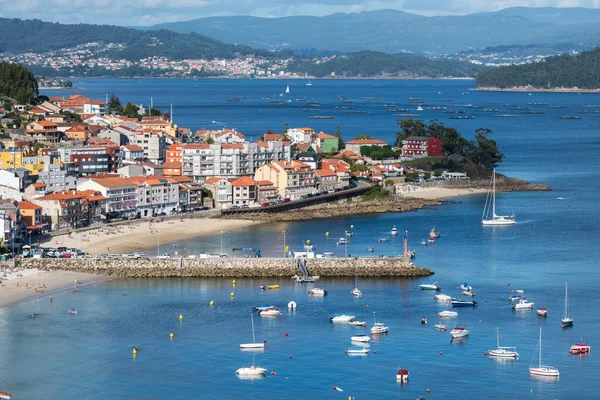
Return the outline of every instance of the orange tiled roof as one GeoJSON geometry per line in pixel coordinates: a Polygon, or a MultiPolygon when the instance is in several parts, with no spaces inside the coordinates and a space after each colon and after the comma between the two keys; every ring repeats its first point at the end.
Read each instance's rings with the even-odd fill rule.
{"type": "Polygon", "coordinates": [[[121,177],[110,177],[106,178],[93,178],[92,180],[96,183],[104,187],[115,187],[128,186],[132,185],[132,181],[121,177]]]}
{"type": "Polygon", "coordinates": [[[244,176],[232,182],[232,186],[238,186],[236,187],[247,186],[255,186],[255,182],[253,179],[246,176],[244,176]]]}
{"type": "Polygon", "coordinates": [[[353,140],[345,143],[348,144],[357,144],[372,145],[381,144],[385,145],[389,143],[386,142],[381,140],[375,139],[359,139],[357,140],[353,140]]]}
{"type": "Polygon", "coordinates": [[[29,201],[24,200],[24,201],[19,202],[21,210],[34,210],[41,209],[42,207],[33,203],[32,203],[29,201]]]}
{"type": "Polygon", "coordinates": [[[336,136],[331,135],[321,132],[318,135],[317,133],[317,138],[322,139],[336,139],[336,136]]]}

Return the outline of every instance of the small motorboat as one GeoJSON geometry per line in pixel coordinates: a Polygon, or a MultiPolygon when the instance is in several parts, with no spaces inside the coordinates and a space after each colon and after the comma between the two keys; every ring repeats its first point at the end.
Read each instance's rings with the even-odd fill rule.
{"type": "Polygon", "coordinates": [[[557,197],[557,200],[564,200],[564,197],[557,197]]]}
{"type": "Polygon", "coordinates": [[[439,323],[434,325],[435,329],[442,331],[446,331],[447,330],[447,326],[443,324],[439,321],[437,322],[439,323]]]}
{"type": "Polygon", "coordinates": [[[461,290],[461,295],[466,296],[474,297],[475,296],[475,292],[474,292],[470,290],[463,290],[462,292],[461,290]]]}
{"type": "Polygon", "coordinates": [[[445,310],[439,313],[438,312],[439,317],[444,318],[450,318],[455,317],[459,314],[458,313],[454,311],[445,310]]]}
{"type": "Polygon", "coordinates": [[[537,308],[537,313],[539,316],[546,317],[547,315],[547,308],[537,308]]]}
{"type": "Polygon", "coordinates": [[[421,324],[427,324],[427,319],[426,317],[422,317],[421,320],[421,324]]]}
{"type": "Polygon", "coordinates": [[[472,301],[462,300],[454,300],[451,303],[453,308],[454,307],[473,307],[477,306],[477,302],[473,300],[472,301]]]}
{"type": "Polygon", "coordinates": [[[518,290],[515,290],[515,293],[523,294],[525,291],[520,289],[516,289],[518,290]]]}
{"type": "Polygon", "coordinates": [[[421,242],[422,247],[423,246],[427,246],[427,241],[423,240],[421,242]]]}
{"type": "Polygon", "coordinates": [[[366,322],[363,321],[353,320],[349,322],[350,325],[355,326],[365,327],[367,326],[366,322]]]}
{"type": "Polygon", "coordinates": [[[275,309],[277,308],[271,305],[265,304],[261,304],[263,305],[255,306],[253,307],[253,311],[257,311],[259,312],[267,310],[275,309]]]}
{"type": "Polygon", "coordinates": [[[283,316],[282,312],[281,314],[277,309],[269,309],[267,310],[259,311],[259,315],[262,317],[276,317],[283,316]]]}
{"type": "Polygon", "coordinates": [[[376,322],[372,328],[371,329],[371,334],[384,334],[389,332],[389,327],[385,326],[384,324],[380,322],[376,322]]]}
{"type": "Polygon", "coordinates": [[[472,287],[470,286],[465,282],[463,284],[459,286],[459,289],[462,291],[472,291],[472,287]]]}
{"type": "Polygon", "coordinates": [[[460,324],[455,326],[455,328],[449,333],[451,334],[453,339],[458,338],[465,337],[469,335],[469,332],[465,325],[460,324]]]}
{"type": "Polygon", "coordinates": [[[518,303],[514,304],[511,305],[512,308],[516,310],[523,310],[532,309],[534,304],[533,302],[529,302],[527,299],[523,298],[521,298],[518,303]]]}
{"type": "Polygon", "coordinates": [[[73,315],[77,314],[77,312],[74,308],[70,308],[67,312],[69,314],[73,315]]]}
{"type": "Polygon", "coordinates": [[[344,245],[349,244],[349,240],[346,238],[340,238],[337,243],[338,245],[342,245],[342,244],[344,245]]]}
{"type": "Polygon", "coordinates": [[[259,367],[255,367],[254,365],[250,367],[243,367],[236,370],[236,374],[240,376],[264,376],[267,371],[267,369],[259,367]]]}
{"type": "Polygon", "coordinates": [[[512,295],[507,299],[512,302],[517,301],[522,297],[517,295],[516,295],[512,295]]]}
{"type": "Polygon", "coordinates": [[[361,347],[351,347],[347,349],[346,352],[349,355],[368,355],[368,354],[370,351],[370,349],[361,347]]]}
{"type": "Polygon", "coordinates": [[[354,233],[353,231],[345,231],[345,237],[348,238],[352,237],[354,233]]]}
{"type": "Polygon", "coordinates": [[[448,302],[452,300],[453,299],[451,296],[444,294],[438,294],[432,297],[438,301],[448,302]]]}
{"type": "Polygon", "coordinates": [[[1,393],[0,391],[0,399],[6,400],[10,400],[12,396],[12,393],[10,392],[6,392],[2,391],[1,393]]]}
{"type": "Polygon", "coordinates": [[[333,323],[348,323],[354,320],[355,318],[355,316],[342,314],[342,315],[331,317],[330,320],[333,323]]]}
{"type": "Polygon", "coordinates": [[[398,231],[396,227],[396,225],[394,225],[390,233],[392,237],[393,236],[397,236],[398,235],[398,231]]]}
{"type": "Polygon", "coordinates": [[[324,296],[328,294],[329,293],[325,290],[321,288],[312,288],[309,292],[310,295],[319,296],[324,296]]]}
{"type": "Polygon", "coordinates": [[[432,228],[429,233],[429,237],[435,239],[436,239],[440,237],[440,232],[435,230],[435,228],[432,228]]]}
{"type": "Polygon", "coordinates": [[[360,335],[355,335],[351,337],[351,341],[356,342],[367,343],[371,341],[371,337],[367,335],[363,334],[358,334],[360,335]]]}
{"type": "Polygon", "coordinates": [[[591,350],[591,346],[586,343],[578,343],[571,346],[569,351],[571,355],[584,354],[589,353],[591,350]]]}
{"type": "Polygon", "coordinates": [[[399,369],[397,373],[396,378],[398,382],[408,382],[409,378],[409,371],[405,369],[399,369]]]}
{"type": "Polygon", "coordinates": [[[437,290],[435,291],[441,290],[441,287],[437,285],[437,282],[430,284],[423,284],[419,285],[420,289],[423,290],[437,290]]]}
{"type": "Polygon", "coordinates": [[[297,306],[296,302],[294,301],[290,301],[288,304],[288,309],[291,310],[295,310],[297,306]]]}
{"type": "Polygon", "coordinates": [[[361,297],[362,295],[362,291],[357,288],[354,288],[351,292],[352,295],[356,297],[361,297]]]}
{"type": "Polygon", "coordinates": [[[434,244],[435,242],[435,238],[429,238],[428,241],[429,244],[434,244]]]}
{"type": "Polygon", "coordinates": [[[384,238],[380,238],[379,237],[378,242],[385,242],[389,241],[389,237],[382,237],[384,238]]]}
{"type": "Polygon", "coordinates": [[[374,252],[374,248],[373,247],[369,247],[368,250],[368,252],[374,252]]]}

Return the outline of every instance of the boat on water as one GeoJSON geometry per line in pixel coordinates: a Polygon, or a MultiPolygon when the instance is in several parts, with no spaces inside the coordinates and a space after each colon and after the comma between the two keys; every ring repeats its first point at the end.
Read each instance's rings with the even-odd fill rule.
{"type": "Polygon", "coordinates": [[[408,382],[409,378],[409,371],[405,369],[399,369],[397,373],[396,378],[398,382],[408,382]]]}
{"type": "Polygon", "coordinates": [[[477,306],[477,302],[473,300],[453,300],[451,303],[452,307],[473,307],[477,306]]]}
{"type": "Polygon", "coordinates": [[[469,335],[469,332],[465,325],[461,324],[457,324],[454,328],[450,333],[453,339],[465,337],[469,335]]]}
{"type": "Polygon", "coordinates": [[[461,293],[462,295],[467,296],[473,297],[477,294],[471,290],[462,290],[461,293]]]}
{"type": "Polygon", "coordinates": [[[267,371],[267,369],[261,367],[257,367],[253,365],[250,367],[243,367],[236,370],[236,374],[240,376],[250,377],[253,376],[264,376],[267,371]]]}
{"type": "Polygon", "coordinates": [[[374,248],[373,247],[369,247],[368,250],[368,252],[374,252],[374,248]]]}
{"type": "Polygon", "coordinates": [[[422,106],[418,106],[416,109],[416,111],[423,111],[423,107],[422,106]]]}
{"type": "Polygon", "coordinates": [[[389,332],[389,327],[385,326],[383,323],[379,322],[375,322],[373,327],[372,327],[370,331],[372,335],[379,334],[384,334],[389,332]]]}
{"type": "Polygon", "coordinates": [[[448,302],[453,300],[454,299],[450,296],[445,294],[438,294],[432,297],[438,301],[448,302]]]}
{"type": "Polygon", "coordinates": [[[455,317],[459,314],[458,313],[454,311],[445,310],[439,313],[438,312],[439,317],[444,318],[450,318],[455,317]]]}
{"type": "Polygon", "coordinates": [[[430,238],[436,239],[440,237],[440,232],[435,230],[435,227],[430,230],[429,235],[430,238]]]}
{"type": "Polygon", "coordinates": [[[472,287],[467,284],[469,283],[465,282],[463,284],[459,286],[459,289],[462,291],[472,291],[472,287]]]}
{"type": "Polygon", "coordinates": [[[387,236],[385,237],[380,238],[379,237],[378,242],[385,242],[389,241],[390,238],[387,236]]]}
{"type": "Polygon", "coordinates": [[[569,317],[568,296],[568,286],[566,281],[565,286],[565,300],[564,313],[564,317],[561,321],[561,327],[564,327],[562,328],[573,326],[573,318],[569,317]]]}
{"type": "Polygon", "coordinates": [[[366,327],[367,325],[365,321],[364,321],[353,320],[349,322],[349,325],[355,326],[366,327]]]}
{"type": "Polygon", "coordinates": [[[516,224],[516,220],[514,215],[510,216],[496,215],[496,188],[495,169],[493,170],[492,185],[492,191],[488,194],[484,208],[481,221],[483,226],[501,226],[514,225],[516,224]]]}
{"type": "Polygon", "coordinates": [[[591,352],[591,347],[589,344],[585,343],[578,343],[571,346],[569,352],[573,355],[582,354],[586,354],[590,352],[591,352]]]}
{"type": "Polygon", "coordinates": [[[435,282],[431,284],[423,284],[419,285],[419,286],[421,290],[434,290],[438,291],[442,289],[440,288],[442,287],[438,286],[437,282],[435,282]]]}
{"type": "Polygon", "coordinates": [[[263,290],[276,290],[280,288],[280,286],[278,285],[270,285],[266,286],[261,286],[259,287],[263,290]]]}
{"type": "Polygon", "coordinates": [[[297,307],[297,303],[294,301],[290,301],[288,304],[288,309],[291,310],[295,310],[297,307]]]}
{"type": "Polygon", "coordinates": [[[1,393],[0,391],[0,399],[6,400],[10,400],[12,396],[12,393],[10,392],[6,392],[2,391],[1,393]]]}
{"type": "Polygon", "coordinates": [[[542,376],[553,377],[559,377],[559,370],[551,366],[546,366],[542,364],[542,329],[540,326],[540,332],[538,348],[539,352],[539,362],[537,367],[531,366],[530,365],[529,370],[530,374],[542,376]]]}
{"type": "Polygon", "coordinates": [[[362,291],[358,289],[357,284],[357,274],[355,270],[354,281],[354,286],[355,286],[351,293],[354,297],[361,297],[362,295],[362,291]]]}
{"type": "Polygon", "coordinates": [[[325,289],[319,288],[312,288],[311,290],[310,288],[309,294],[315,296],[324,296],[328,294],[328,293],[325,289]]]}
{"type": "Polygon", "coordinates": [[[267,310],[275,309],[276,311],[276,307],[268,304],[261,304],[261,305],[253,307],[253,311],[257,311],[259,312],[267,310]]]}
{"type": "Polygon", "coordinates": [[[240,348],[243,349],[264,349],[264,342],[260,343],[256,343],[255,336],[255,331],[254,327],[253,314],[251,314],[252,331],[253,341],[252,343],[246,343],[240,344],[240,348]]]}
{"type": "Polygon", "coordinates": [[[67,310],[67,313],[73,315],[77,314],[77,311],[73,308],[69,308],[71,309],[67,310]]]}
{"type": "Polygon", "coordinates": [[[306,86],[312,86],[312,83],[310,78],[309,77],[307,84],[306,82],[306,86]]]}
{"type": "Polygon", "coordinates": [[[328,251],[323,252],[323,255],[326,256],[333,256],[334,254],[335,253],[328,251]]]}
{"type": "Polygon", "coordinates": [[[351,337],[351,341],[356,342],[367,343],[371,341],[371,337],[367,335],[363,334],[358,334],[360,335],[355,335],[351,337]]]}
{"type": "Polygon", "coordinates": [[[345,238],[340,238],[337,243],[338,245],[342,245],[342,244],[344,245],[349,244],[349,240],[348,239],[344,237],[345,238]]]}
{"type": "Polygon", "coordinates": [[[515,289],[515,293],[523,294],[525,291],[521,289],[517,289],[516,291],[515,289]]]}
{"type": "Polygon", "coordinates": [[[508,299],[512,302],[517,301],[521,299],[521,296],[517,295],[510,295],[508,299]]]}
{"type": "Polygon", "coordinates": [[[539,316],[546,317],[547,315],[547,308],[537,308],[537,313],[539,316]]]}
{"type": "Polygon", "coordinates": [[[439,321],[437,322],[439,323],[434,325],[435,329],[442,331],[446,331],[447,330],[447,326],[443,324],[439,321]]]}
{"type": "Polygon", "coordinates": [[[534,304],[533,302],[529,302],[527,299],[523,298],[521,298],[518,303],[512,304],[511,307],[516,310],[520,310],[531,309],[533,308],[534,304]]]}
{"type": "Polygon", "coordinates": [[[428,321],[426,317],[422,317],[421,320],[421,324],[427,324],[428,321]]]}
{"type": "Polygon", "coordinates": [[[276,317],[283,316],[283,314],[276,309],[269,309],[267,310],[259,311],[259,315],[262,317],[276,317]]]}
{"type": "Polygon", "coordinates": [[[368,354],[370,351],[370,349],[362,347],[351,347],[347,349],[346,352],[349,355],[368,355],[368,354]]]}
{"type": "Polygon", "coordinates": [[[427,246],[427,241],[423,240],[421,242],[422,247],[423,246],[427,246]]]}
{"type": "Polygon", "coordinates": [[[398,231],[396,225],[394,225],[390,233],[392,237],[393,236],[397,236],[398,235],[398,231]]]}
{"type": "Polygon", "coordinates": [[[345,237],[348,238],[352,237],[354,233],[353,231],[345,231],[345,237]]]}
{"type": "Polygon", "coordinates": [[[506,347],[500,346],[499,339],[499,330],[497,326],[497,348],[495,349],[489,349],[488,352],[492,357],[505,358],[516,358],[520,355],[517,352],[515,347],[506,347]]]}
{"type": "Polygon", "coordinates": [[[428,240],[429,245],[430,244],[434,244],[435,242],[435,238],[431,238],[431,236],[428,240]]]}
{"type": "Polygon", "coordinates": [[[288,84],[286,87],[285,93],[288,94],[290,93],[290,89],[288,84]]]}
{"type": "Polygon", "coordinates": [[[341,315],[337,315],[333,317],[330,318],[330,321],[334,323],[348,323],[354,320],[356,316],[343,314],[341,315]]]}

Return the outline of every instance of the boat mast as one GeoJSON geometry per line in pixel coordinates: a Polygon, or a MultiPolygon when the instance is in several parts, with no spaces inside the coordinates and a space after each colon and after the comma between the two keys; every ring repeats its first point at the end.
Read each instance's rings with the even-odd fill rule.
{"type": "Polygon", "coordinates": [[[253,314],[251,314],[252,327],[253,337],[253,341],[254,345],[256,343],[255,338],[255,333],[253,319],[253,314]]]}
{"type": "Polygon", "coordinates": [[[499,329],[497,326],[497,348],[500,349],[499,340],[499,329]]]}
{"type": "Polygon", "coordinates": [[[568,318],[568,282],[566,282],[565,285],[565,307],[564,312],[565,318],[568,318]]]}
{"type": "Polygon", "coordinates": [[[495,168],[493,171],[493,191],[492,206],[493,213],[492,215],[494,219],[496,217],[495,208],[496,197],[495,184],[495,168]]]}
{"type": "Polygon", "coordinates": [[[540,326],[540,331],[539,348],[539,368],[543,367],[542,366],[542,329],[540,326]]]}

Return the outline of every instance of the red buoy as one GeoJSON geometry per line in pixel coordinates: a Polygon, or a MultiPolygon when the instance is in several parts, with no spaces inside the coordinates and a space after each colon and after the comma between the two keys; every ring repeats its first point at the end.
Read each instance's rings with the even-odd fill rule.
{"type": "Polygon", "coordinates": [[[289,358],[292,359],[292,355],[290,355],[289,358]]]}
{"type": "Polygon", "coordinates": [[[288,333],[286,331],[285,336],[288,337],[288,333]]]}
{"type": "Polygon", "coordinates": [[[375,341],[372,341],[371,344],[375,344],[375,341]]]}
{"type": "Polygon", "coordinates": [[[377,354],[377,351],[374,351],[373,354],[377,354]]]}
{"type": "Polygon", "coordinates": [[[487,356],[489,354],[486,352],[484,352],[484,356],[487,356]]]}
{"type": "Polygon", "coordinates": [[[274,371],[271,372],[272,375],[276,375],[276,372],[274,371]]]}
{"type": "Polygon", "coordinates": [[[268,340],[264,339],[264,343],[268,342],[266,341],[268,340]]]}
{"type": "Polygon", "coordinates": [[[443,352],[441,351],[439,353],[441,357],[443,354],[443,352]]]}
{"type": "Polygon", "coordinates": [[[428,393],[430,393],[430,389],[428,387],[427,392],[428,393]]]}
{"type": "Polygon", "coordinates": [[[337,390],[337,387],[335,386],[333,386],[333,390],[337,390]]]}
{"type": "Polygon", "coordinates": [[[369,307],[367,303],[366,308],[368,308],[369,307]]]}

